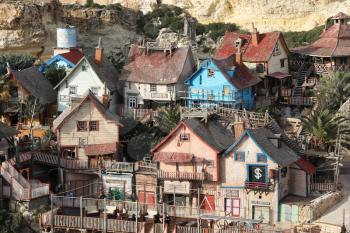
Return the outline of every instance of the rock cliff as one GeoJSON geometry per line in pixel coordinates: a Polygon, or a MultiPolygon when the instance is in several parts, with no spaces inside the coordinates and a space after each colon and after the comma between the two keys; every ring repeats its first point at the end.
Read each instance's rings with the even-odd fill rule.
{"type": "MultiPolygon", "coordinates": [[[[287,31],[295,31],[308,30],[318,25],[323,24],[326,18],[335,14],[339,11],[346,13],[350,13],[350,0],[94,0],[95,3],[104,4],[120,3],[124,6],[145,12],[150,11],[158,3],[173,5],[178,6],[186,10],[192,15],[199,19],[201,23],[218,22],[232,22],[249,29],[252,22],[262,31],[276,30],[287,31]]],[[[77,0],[59,0],[64,4],[77,2],[77,0]]],[[[82,5],[87,0],[78,0],[82,5]]]]}

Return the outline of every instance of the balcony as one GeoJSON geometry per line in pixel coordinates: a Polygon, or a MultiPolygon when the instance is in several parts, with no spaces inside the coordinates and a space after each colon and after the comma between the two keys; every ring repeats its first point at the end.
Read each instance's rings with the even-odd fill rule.
{"type": "Polygon", "coordinates": [[[168,98],[168,93],[161,93],[151,92],[150,94],[151,98],[158,99],[168,99],[169,97],[168,98]]]}
{"type": "Polygon", "coordinates": [[[297,96],[295,97],[284,97],[280,102],[280,104],[286,105],[301,106],[313,106],[316,101],[316,98],[314,97],[307,97],[297,96]]]}
{"type": "Polygon", "coordinates": [[[204,180],[205,178],[205,177],[204,173],[200,173],[182,172],[168,172],[161,170],[158,173],[158,178],[168,180],[204,180]]]}
{"type": "Polygon", "coordinates": [[[258,191],[273,191],[273,185],[272,183],[256,182],[245,181],[245,189],[253,190],[258,191]]]}

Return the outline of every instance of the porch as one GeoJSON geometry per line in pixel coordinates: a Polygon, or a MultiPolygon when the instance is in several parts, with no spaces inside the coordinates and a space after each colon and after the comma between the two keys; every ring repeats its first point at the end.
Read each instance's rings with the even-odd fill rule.
{"type": "Polygon", "coordinates": [[[163,170],[159,170],[158,173],[158,178],[168,180],[199,180],[201,181],[205,179],[205,176],[203,172],[192,173],[190,172],[168,172],[163,170]]]}

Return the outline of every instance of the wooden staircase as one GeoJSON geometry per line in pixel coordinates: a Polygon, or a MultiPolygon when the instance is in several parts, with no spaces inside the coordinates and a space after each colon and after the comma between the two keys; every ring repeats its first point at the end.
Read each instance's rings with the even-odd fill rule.
{"type": "Polygon", "coordinates": [[[306,69],[305,70],[306,66],[302,66],[299,71],[298,74],[297,80],[296,87],[293,94],[294,97],[301,97],[303,93],[302,92],[303,87],[302,87],[304,83],[305,83],[307,79],[312,73],[314,69],[313,65],[308,68],[306,69]]]}

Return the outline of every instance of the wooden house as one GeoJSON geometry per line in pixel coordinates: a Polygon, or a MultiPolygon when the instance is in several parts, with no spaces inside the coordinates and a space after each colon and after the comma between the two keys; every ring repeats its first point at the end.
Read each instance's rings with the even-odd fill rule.
{"type": "Polygon", "coordinates": [[[9,85],[9,99],[3,104],[3,108],[5,113],[6,119],[11,125],[16,125],[19,123],[24,123],[25,126],[29,123],[23,121],[23,115],[22,111],[29,97],[32,97],[37,106],[43,106],[40,109],[40,113],[34,116],[34,125],[49,125],[51,121],[53,115],[56,111],[55,107],[56,97],[56,93],[53,88],[50,82],[38,71],[38,67],[34,66],[26,69],[16,71],[11,69],[8,65],[8,76],[10,80],[9,85]]]}
{"type": "Polygon", "coordinates": [[[162,48],[149,42],[145,46],[139,45],[132,45],[130,50],[129,61],[122,70],[120,80],[122,80],[124,84],[123,88],[124,98],[124,104],[126,109],[145,108],[145,109],[156,108],[160,105],[162,105],[180,100],[180,96],[184,94],[185,89],[184,80],[194,72],[195,68],[195,64],[190,47],[176,48],[173,44],[166,48],[162,48]]]}
{"type": "MultiPolygon", "coordinates": [[[[286,95],[285,92],[292,87],[292,80],[289,74],[289,50],[285,42],[281,32],[273,32],[261,33],[253,26],[252,34],[243,34],[235,32],[226,32],[216,52],[215,57],[217,59],[224,59],[238,52],[242,52],[242,60],[247,67],[263,79],[258,89],[258,96],[265,96],[286,95]]],[[[291,94],[289,90],[289,95],[291,94]]]]}
{"type": "Polygon", "coordinates": [[[64,53],[58,54],[46,61],[40,66],[39,71],[43,73],[44,73],[48,66],[54,65],[57,67],[64,67],[66,71],[69,71],[74,68],[77,64],[84,56],[84,55],[80,49],[70,49],[69,51],[64,53]]]}
{"type": "MultiPolygon", "coordinates": [[[[163,189],[161,190],[164,195],[164,202],[178,205],[189,206],[196,206],[198,198],[197,191],[205,186],[212,186],[216,187],[217,182],[219,182],[221,169],[219,160],[221,153],[225,151],[233,140],[233,136],[231,132],[227,130],[214,119],[210,120],[206,123],[194,118],[181,121],[159,144],[152,149],[153,160],[159,162],[158,178],[163,182],[163,189]]],[[[209,195],[200,197],[202,200],[205,199],[212,203],[214,196],[209,195]]],[[[203,205],[203,208],[208,208],[208,205],[203,205]]]]}
{"type": "Polygon", "coordinates": [[[229,215],[236,217],[246,218],[260,220],[264,223],[269,224],[273,224],[280,220],[280,202],[288,196],[309,197],[311,190],[311,185],[312,177],[316,170],[314,166],[305,159],[299,156],[284,140],[280,134],[274,134],[269,128],[247,129],[236,142],[225,152],[220,164],[220,189],[223,190],[224,195],[218,199],[219,205],[229,215]]]}
{"type": "Polygon", "coordinates": [[[100,42],[96,49],[94,57],[85,57],[81,58],[74,68],[66,75],[66,77],[59,82],[54,89],[58,91],[57,101],[58,107],[57,111],[62,112],[72,104],[72,98],[83,97],[89,89],[102,101],[109,106],[109,108],[112,112],[116,113],[118,109],[118,97],[119,95],[117,86],[118,78],[118,73],[114,66],[107,60],[103,53],[103,49],[100,42]]]}
{"type": "Polygon", "coordinates": [[[67,182],[72,180],[89,181],[91,184],[93,179],[86,174],[89,174],[97,179],[97,171],[103,168],[105,163],[110,163],[116,155],[119,142],[119,129],[121,125],[119,122],[119,117],[115,114],[109,111],[107,107],[90,91],[85,97],[72,102],[72,106],[68,108],[54,120],[54,129],[56,133],[58,146],[61,158],[69,163],[69,168],[76,169],[75,172],[67,172],[65,179],[67,182]],[[86,169],[91,169],[93,172],[85,174],[86,169]]]}
{"type": "Polygon", "coordinates": [[[209,59],[205,60],[200,66],[198,70],[189,78],[184,82],[188,87],[186,99],[189,106],[202,108],[207,106],[213,108],[220,106],[225,108],[252,109],[254,108],[254,100],[255,90],[254,88],[261,80],[250,72],[248,68],[242,63],[242,54],[238,53],[236,56],[231,56],[223,60],[209,59]]]}
{"type": "Polygon", "coordinates": [[[294,48],[291,51],[295,57],[292,61],[292,65],[299,69],[306,69],[311,66],[317,74],[321,74],[333,71],[350,71],[350,26],[348,23],[350,16],[340,12],[332,17],[333,25],[328,28],[325,24],[325,28],[319,39],[310,45],[294,48]]]}

